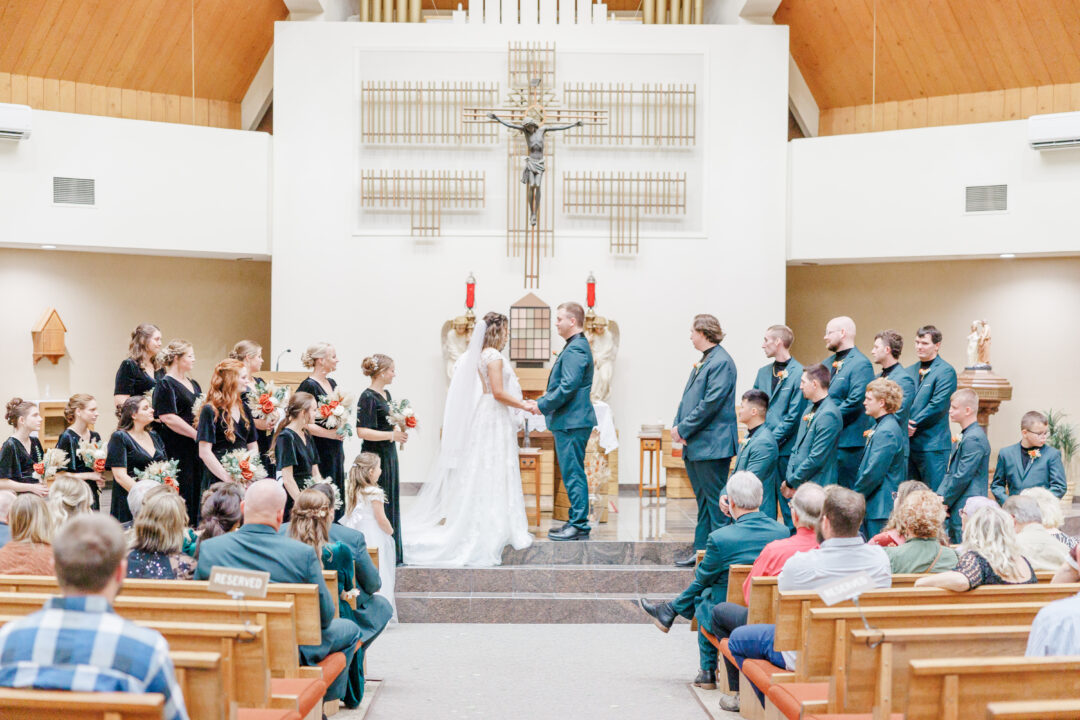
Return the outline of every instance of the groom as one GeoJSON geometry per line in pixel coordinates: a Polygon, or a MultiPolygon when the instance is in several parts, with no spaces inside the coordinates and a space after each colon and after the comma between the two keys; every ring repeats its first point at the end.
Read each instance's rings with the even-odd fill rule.
{"type": "Polygon", "coordinates": [[[590,398],[593,375],[593,361],[589,342],[583,333],[584,311],[580,303],[568,302],[557,306],[556,331],[566,342],[551,370],[545,394],[536,401],[530,401],[530,410],[536,414],[543,414],[554,439],[555,448],[563,482],[571,505],[569,522],[561,528],[549,530],[548,536],[552,541],[586,540],[590,532],[588,521],[588,488],[584,465],[584,455],[587,442],[596,423],[596,417],[590,398]]]}

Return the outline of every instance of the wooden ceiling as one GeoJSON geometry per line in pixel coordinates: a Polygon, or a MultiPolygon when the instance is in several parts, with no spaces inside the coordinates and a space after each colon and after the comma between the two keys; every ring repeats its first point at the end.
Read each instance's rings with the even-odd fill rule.
{"type": "Polygon", "coordinates": [[[288,13],[283,0],[7,0],[0,4],[0,72],[176,95],[192,95],[192,15],[194,11],[194,54],[195,96],[215,100],[240,101],[273,42],[273,22],[285,19],[288,13]]]}
{"type": "Polygon", "coordinates": [[[776,23],[790,26],[791,52],[821,109],[881,102],[1080,82],[1080,3],[1075,0],[875,0],[783,0],[773,18],[776,23]],[[876,90],[873,94],[873,29],[875,3],[877,16],[877,67],[876,90]]]}

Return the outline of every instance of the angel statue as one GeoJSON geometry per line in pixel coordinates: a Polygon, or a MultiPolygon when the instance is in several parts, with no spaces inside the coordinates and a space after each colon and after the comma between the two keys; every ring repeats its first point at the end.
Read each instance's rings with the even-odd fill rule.
{"type": "Polygon", "coordinates": [[[990,368],[991,328],[988,322],[984,320],[974,320],[971,325],[971,332],[967,337],[967,368],[990,368]]]}
{"type": "Polygon", "coordinates": [[[530,226],[536,226],[540,207],[541,181],[545,170],[544,145],[545,134],[550,131],[561,131],[584,125],[580,120],[569,124],[548,126],[543,124],[543,108],[534,104],[526,113],[524,121],[519,125],[508,122],[500,118],[494,113],[487,114],[489,118],[511,129],[519,131],[523,134],[528,150],[525,167],[520,181],[527,186],[526,197],[530,215],[530,226]]]}
{"type": "Polygon", "coordinates": [[[448,380],[452,379],[456,363],[468,347],[470,331],[472,330],[472,324],[467,316],[459,316],[443,323],[440,334],[447,378],[448,380]]]}
{"type": "Polygon", "coordinates": [[[607,401],[610,395],[615,362],[620,342],[619,326],[616,322],[603,317],[598,316],[586,320],[585,334],[590,343],[593,355],[594,369],[591,397],[593,401],[607,401]]]}

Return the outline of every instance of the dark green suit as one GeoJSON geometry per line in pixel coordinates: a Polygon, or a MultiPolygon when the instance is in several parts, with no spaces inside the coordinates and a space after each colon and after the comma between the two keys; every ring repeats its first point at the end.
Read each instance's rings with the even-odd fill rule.
{"type": "Polygon", "coordinates": [[[841,359],[837,353],[823,360],[824,366],[829,369],[832,377],[829,388],[829,397],[835,403],[844,423],[838,439],[837,468],[837,480],[840,485],[850,488],[855,482],[865,443],[864,432],[872,425],[863,405],[866,385],[874,379],[873,365],[867,357],[855,346],[841,359]]]}
{"type": "MultiPolygon", "coordinates": [[[[807,402],[800,389],[803,366],[792,357],[786,367],[786,375],[778,380],[775,389],[772,384],[773,368],[772,363],[760,368],[753,387],[769,395],[769,405],[766,416],[766,426],[773,432],[778,448],[778,459],[777,463],[778,485],[785,480],[788,464],[796,438],[799,424],[807,402]]],[[[790,529],[794,529],[787,500],[778,494],[777,498],[784,521],[790,529]]]]}
{"type": "Polygon", "coordinates": [[[950,539],[954,544],[962,541],[962,528],[959,513],[969,497],[978,496],[987,497],[990,448],[985,432],[977,422],[973,422],[962,433],[958,442],[953,444],[947,463],[947,471],[938,489],[949,512],[948,524],[950,539]]]}
{"type": "Polygon", "coordinates": [[[829,397],[825,397],[815,411],[810,404],[806,409],[806,415],[812,415],[811,420],[800,420],[799,429],[792,455],[789,462],[786,481],[789,487],[795,489],[804,482],[811,481],[823,486],[837,484],[837,444],[842,425],[842,419],[839,411],[829,397]]]}
{"type": "Polygon", "coordinates": [[[539,409],[546,419],[548,428],[552,433],[562,480],[571,504],[568,525],[588,531],[588,486],[584,466],[585,449],[593,428],[597,423],[590,397],[593,375],[593,360],[589,342],[582,332],[570,337],[551,369],[545,394],[537,402],[539,409]]]}
{"type": "Polygon", "coordinates": [[[763,425],[755,429],[741,447],[735,463],[733,472],[746,471],[752,472],[761,481],[763,489],[762,512],[772,519],[776,519],[779,482],[778,465],[778,450],[774,435],[763,425]]]}
{"type": "Polygon", "coordinates": [[[893,507],[893,494],[905,479],[907,467],[906,449],[907,443],[907,432],[900,424],[895,414],[887,414],[878,419],[866,444],[857,479],[852,489],[864,495],[866,502],[864,529],[869,539],[879,533],[885,525],[893,507]]]}
{"type": "Polygon", "coordinates": [[[999,503],[1003,503],[1009,496],[1019,494],[1022,490],[1032,487],[1043,487],[1060,499],[1065,493],[1067,488],[1065,472],[1061,454],[1056,448],[1046,445],[1038,449],[1039,457],[1030,459],[1025,467],[1023,461],[1024,448],[1019,443],[1002,448],[999,452],[991,488],[992,493],[999,503]]]}
{"type": "MultiPolygon", "coordinates": [[[[695,579],[672,603],[674,611],[688,619],[697,617],[699,627],[712,632],[711,611],[714,606],[727,600],[728,568],[733,564],[752,564],[765,546],[774,540],[787,538],[791,535],[786,527],[759,511],[754,511],[741,516],[731,524],[715,530],[708,536],[704,557],[695,570],[695,579]]],[[[716,669],[718,657],[716,648],[699,631],[698,635],[701,669],[716,669]]]]}
{"type": "Polygon", "coordinates": [[[926,373],[920,373],[921,363],[915,363],[907,369],[916,383],[916,390],[910,410],[910,421],[915,424],[916,431],[910,438],[909,468],[908,473],[910,478],[923,481],[933,490],[940,493],[940,485],[945,474],[951,442],[951,434],[948,415],[951,398],[957,387],[957,375],[951,365],[938,356],[932,362],[926,373]]]}
{"type": "Polygon", "coordinates": [[[900,426],[904,431],[905,457],[909,456],[910,446],[907,433],[910,410],[916,391],[916,383],[908,370],[898,363],[892,365],[888,375],[883,371],[877,377],[891,380],[899,385],[903,393],[901,408],[895,413],[900,426]]]}
{"type": "MultiPolygon", "coordinates": [[[[346,668],[351,663],[361,638],[359,627],[349,620],[334,617],[334,601],[327,588],[323,578],[323,567],[314,549],[308,545],[278,534],[272,526],[252,524],[201,543],[195,579],[206,580],[214,566],[270,572],[270,582],[315,584],[319,587],[319,599],[322,642],[315,646],[299,646],[300,658],[303,665],[314,665],[334,652],[343,652],[346,657],[346,668]]],[[[344,695],[349,673],[343,671],[328,688],[325,696],[326,700],[341,699],[344,695]]]]}

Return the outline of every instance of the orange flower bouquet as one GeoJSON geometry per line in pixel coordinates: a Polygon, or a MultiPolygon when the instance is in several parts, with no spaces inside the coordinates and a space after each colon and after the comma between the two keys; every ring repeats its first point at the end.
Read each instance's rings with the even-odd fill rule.
{"type": "MultiPolygon", "coordinates": [[[[247,394],[247,404],[255,419],[261,419],[269,417],[277,412],[283,416],[283,411],[288,399],[288,388],[284,386],[277,386],[272,382],[267,382],[256,378],[254,391],[247,394]]],[[[271,435],[273,428],[267,428],[266,433],[271,435]]]]}
{"type": "MultiPolygon", "coordinates": [[[[388,402],[389,411],[386,419],[399,430],[404,431],[417,428],[418,421],[414,410],[407,399],[388,402]]],[[[399,444],[399,448],[403,450],[404,445],[399,444]]]]}
{"type": "Polygon", "coordinates": [[[80,440],[77,450],[77,453],[82,463],[88,467],[94,472],[100,473],[104,472],[106,463],[107,451],[100,441],[80,440]]]}
{"type": "Polygon", "coordinates": [[[158,461],[150,463],[142,470],[136,472],[136,480],[139,481],[149,479],[168,486],[178,492],[179,490],[178,482],[179,460],[168,460],[166,461],[158,461]]]}
{"type": "Polygon", "coordinates": [[[258,452],[245,449],[237,449],[224,454],[221,459],[221,464],[232,481],[245,487],[258,480],[264,479],[269,475],[263,466],[258,452]]]}
{"type": "Polygon", "coordinates": [[[53,448],[47,451],[38,460],[33,466],[33,476],[38,482],[47,483],[51,483],[57,472],[66,471],[68,464],[68,455],[65,451],[53,448]]]}
{"type": "Polygon", "coordinates": [[[328,395],[320,396],[318,400],[319,404],[317,409],[316,422],[327,429],[332,430],[342,439],[353,436],[353,416],[352,411],[353,399],[351,395],[343,392],[338,388],[328,395]]]}

